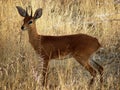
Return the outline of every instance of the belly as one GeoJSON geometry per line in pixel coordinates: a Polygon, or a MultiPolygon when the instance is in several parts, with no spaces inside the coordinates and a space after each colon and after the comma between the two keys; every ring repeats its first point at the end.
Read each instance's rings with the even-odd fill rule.
{"type": "Polygon", "coordinates": [[[72,57],[71,56],[71,52],[68,50],[64,50],[60,51],[62,50],[51,51],[47,51],[47,53],[44,49],[41,53],[41,55],[43,59],[47,59],[52,60],[50,59],[62,60],[68,58],[72,57]]]}
{"type": "Polygon", "coordinates": [[[50,58],[53,59],[58,60],[62,60],[67,59],[72,57],[71,53],[69,53],[65,55],[60,55],[56,57],[50,58]]]}

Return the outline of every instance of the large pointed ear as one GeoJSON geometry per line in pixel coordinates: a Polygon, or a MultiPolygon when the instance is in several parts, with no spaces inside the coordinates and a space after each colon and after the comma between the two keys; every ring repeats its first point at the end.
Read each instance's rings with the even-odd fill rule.
{"type": "Polygon", "coordinates": [[[16,6],[17,9],[19,13],[22,17],[25,17],[26,16],[26,12],[22,7],[18,6],[16,6]]]}
{"type": "Polygon", "coordinates": [[[35,12],[34,17],[34,19],[37,19],[41,17],[42,15],[42,8],[38,8],[35,12]]]}

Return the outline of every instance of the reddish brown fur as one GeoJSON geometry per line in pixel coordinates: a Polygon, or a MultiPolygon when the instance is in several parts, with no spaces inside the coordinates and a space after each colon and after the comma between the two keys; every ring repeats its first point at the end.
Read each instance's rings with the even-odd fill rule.
{"type": "MultiPolygon", "coordinates": [[[[29,41],[37,53],[41,55],[39,56],[42,56],[44,63],[43,68],[44,72],[43,73],[44,79],[43,84],[45,84],[45,76],[47,71],[47,67],[50,60],[53,59],[59,58],[59,56],[65,56],[69,54],[74,58],[83,66],[88,70],[93,77],[92,81],[91,79],[91,84],[96,75],[96,71],[95,70],[89,63],[89,59],[91,55],[99,49],[101,45],[100,44],[97,39],[91,36],[89,36],[85,34],[76,34],[72,35],[58,36],[51,36],[39,35],[37,32],[35,21],[33,17],[27,16],[24,19],[24,24],[22,25],[28,29],[29,39],[29,41]],[[33,24],[32,25],[28,25],[28,22],[31,20],[33,20],[33,24]]],[[[102,76],[103,69],[104,68],[95,62],[94,63],[99,66],[98,70],[102,76]]],[[[102,78],[101,79],[102,81],[102,78]]]]}

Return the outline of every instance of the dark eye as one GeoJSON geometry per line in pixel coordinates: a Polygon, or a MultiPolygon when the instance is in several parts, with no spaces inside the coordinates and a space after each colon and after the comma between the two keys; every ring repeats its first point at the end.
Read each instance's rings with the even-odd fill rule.
{"type": "Polygon", "coordinates": [[[28,24],[32,24],[33,21],[29,21],[28,24]]]}

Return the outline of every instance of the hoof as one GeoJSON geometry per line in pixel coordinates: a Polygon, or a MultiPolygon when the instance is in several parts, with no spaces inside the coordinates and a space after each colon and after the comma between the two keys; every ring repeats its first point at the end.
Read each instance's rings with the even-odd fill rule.
{"type": "Polygon", "coordinates": [[[93,77],[90,81],[89,86],[93,85],[94,81],[94,79],[93,77]]]}

